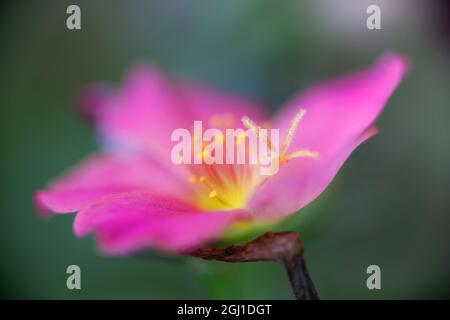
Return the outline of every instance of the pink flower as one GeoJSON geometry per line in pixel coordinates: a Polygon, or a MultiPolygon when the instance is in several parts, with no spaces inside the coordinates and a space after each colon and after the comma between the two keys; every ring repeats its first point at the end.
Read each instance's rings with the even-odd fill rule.
{"type": "Polygon", "coordinates": [[[104,150],[85,159],[77,167],[51,183],[48,188],[35,193],[35,206],[44,214],[75,212],[74,231],[79,237],[94,232],[102,252],[116,255],[127,254],[148,248],[154,248],[167,252],[187,252],[219,238],[234,230],[255,224],[279,220],[298,211],[316,198],[326,188],[346,159],[357,146],[377,132],[374,123],[387,100],[407,70],[406,60],[399,55],[389,54],[383,56],[370,68],[319,84],[295,96],[268,122],[261,107],[253,103],[192,84],[173,83],[151,65],[140,65],[131,70],[121,88],[117,90],[93,89],[86,92],[83,98],[85,110],[92,118],[104,143],[104,150]],[[173,130],[179,128],[191,128],[194,120],[199,120],[211,127],[244,128],[241,118],[254,125],[269,123],[272,128],[279,128],[287,150],[280,156],[281,164],[277,175],[262,177],[248,165],[174,165],[170,157],[173,144],[170,138],[173,130]]]}

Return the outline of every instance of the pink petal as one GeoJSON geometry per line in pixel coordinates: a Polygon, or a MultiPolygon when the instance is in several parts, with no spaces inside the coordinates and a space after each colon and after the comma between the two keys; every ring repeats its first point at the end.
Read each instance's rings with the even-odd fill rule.
{"type": "Polygon", "coordinates": [[[166,162],[170,161],[170,155],[171,137],[172,131],[177,128],[185,128],[191,125],[188,111],[182,105],[182,101],[178,98],[175,86],[161,73],[151,65],[138,65],[130,71],[123,85],[113,100],[101,108],[101,112],[97,118],[97,125],[102,135],[108,140],[113,142],[146,149],[161,158],[161,161],[166,162]]]}
{"type": "Polygon", "coordinates": [[[292,160],[283,166],[280,170],[278,174],[272,177],[258,189],[249,202],[247,206],[248,211],[252,212],[254,220],[268,220],[281,218],[294,213],[303,208],[321,194],[333,179],[345,161],[354,149],[360,144],[377,133],[377,128],[370,128],[365,132],[355,141],[334,154],[330,154],[317,160],[306,158],[301,158],[292,160]]]}
{"type": "Polygon", "coordinates": [[[383,108],[386,102],[401,80],[407,70],[408,66],[406,59],[400,55],[385,54],[375,64],[368,69],[340,77],[312,87],[294,97],[275,119],[274,128],[280,128],[282,137],[293,117],[301,107],[308,111],[300,123],[290,150],[305,148],[319,152],[321,155],[341,149],[345,145],[353,141],[373,123],[383,108]]]}
{"type": "Polygon", "coordinates": [[[243,128],[241,119],[244,115],[259,123],[267,119],[267,117],[262,106],[246,99],[232,96],[216,89],[212,89],[196,84],[186,84],[179,87],[182,98],[192,111],[193,119],[204,121],[204,127],[211,127],[221,129],[221,125],[225,125],[226,129],[231,128],[243,128]]]}
{"type": "Polygon", "coordinates": [[[81,210],[76,217],[74,225],[75,234],[83,236],[91,232],[95,233],[101,250],[106,254],[119,255],[129,254],[143,249],[154,248],[167,252],[187,252],[218,238],[231,223],[243,217],[243,213],[238,211],[202,212],[187,204],[174,199],[157,197],[148,192],[131,192],[107,197],[81,210]]]}
{"type": "Polygon", "coordinates": [[[151,190],[159,194],[170,194],[181,199],[188,198],[190,194],[188,189],[183,187],[188,184],[182,182],[175,176],[153,160],[145,156],[121,157],[109,155],[95,155],[83,161],[74,169],[52,182],[47,189],[39,191],[35,194],[36,207],[43,213],[53,212],[62,213],[79,211],[83,206],[97,199],[107,195],[133,190],[151,190]]]}
{"type": "MultiPolygon", "coordinates": [[[[240,118],[244,115],[254,115],[258,120],[262,118],[262,111],[258,111],[258,106],[244,99],[234,98],[218,92],[198,86],[182,84],[178,85],[168,79],[152,65],[139,65],[132,69],[126,79],[124,84],[113,98],[104,99],[105,105],[96,112],[97,125],[102,135],[114,143],[124,144],[146,149],[166,163],[170,163],[170,151],[173,145],[171,135],[174,129],[181,128],[192,129],[194,120],[201,120],[205,122],[203,127],[207,127],[213,116],[231,115],[235,120],[236,124],[241,125],[240,118]]],[[[86,96],[97,96],[88,92],[86,96]]],[[[100,100],[94,100],[93,104],[100,100]]]]}
{"type": "Polygon", "coordinates": [[[46,216],[51,213],[71,213],[80,210],[82,207],[96,199],[100,198],[106,195],[124,192],[131,189],[130,188],[110,187],[100,187],[94,188],[84,187],[86,188],[62,189],[54,188],[38,191],[34,194],[34,203],[37,210],[42,216],[46,216]]]}
{"type": "Polygon", "coordinates": [[[405,73],[407,68],[406,60],[402,57],[397,55],[385,55],[367,70],[339,78],[314,87],[294,98],[276,119],[274,127],[286,131],[290,121],[299,108],[305,108],[307,112],[300,124],[289,151],[294,151],[301,148],[309,149],[320,153],[320,160],[307,158],[293,159],[281,167],[277,175],[268,179],[253,196],[248,205],[249,210],[253,212],[255,216],[262,219],[281,217],[294,213],[315,199],[328,185],[351,152],[363,141],[375,133],[375,129],[370,128],[382,109],[385,103],[405,73]]]}

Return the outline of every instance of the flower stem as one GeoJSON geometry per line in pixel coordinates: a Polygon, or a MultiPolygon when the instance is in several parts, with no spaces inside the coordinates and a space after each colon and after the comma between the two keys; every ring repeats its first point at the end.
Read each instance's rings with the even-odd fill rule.
{"type": "Polygon", "coordinates": [[[312,281],[308,273],[305,260],[303,254],[304,250],[299,237],[295,232],[290,232],[274,233],[268,232],[253,240],[242,245],[223,248],[214,248],[206,247],[190,253],[191,256],[207,260],[215,260],[227,262],[243,262],[266,261],[278,261],[283,263],[287,271],[296,299],[301,300],[318,300],[319,298],[312,281]]]}

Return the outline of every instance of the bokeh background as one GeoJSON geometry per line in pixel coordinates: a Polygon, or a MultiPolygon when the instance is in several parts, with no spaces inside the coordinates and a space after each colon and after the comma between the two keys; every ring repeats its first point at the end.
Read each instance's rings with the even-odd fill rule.
{"type": "Polygon", "coordinates": [[[10,299],[175,298],[293,298],[284,268],[274,263],[230,264],[200,261],[192,258],[166,257],[154,254],[124,259],[105,257],[97,252],[92,238],[78,239],[72,233],[72,215],[63,215],[45,221],[37,217],[31,201],[33,191],[95,149],[97,145],[90,129],[76,114],[74,96],[78,89],[97,80],[118,83],[129,66],[142,59],[153,61],[174,76],[199,80],[225,90],[261,101],[273,111],[298,90],[321,79],[368,65],[381,53],[391,50],[407,54],[415,67],[395,93],[379,121],[380,134],[363,145],[351,156],[336,179],[320,198],[278,229],[299,231],[304,243],[309,270],[323,299],[371,299],[450,298],[450,159],[449,10],[447,1],[356,1],[341,0],[301,1],[267,0],[123,1],[115,0],[75,1],[17,1],[3,2],[0,12],[1,40],[0,60],[1,178],[0,201],[0,297],[10,299]],[[371,264],[380,265],[382,272],[382,290],[370,291],[366,288],[366,267],[371,264]],[[66,9],[69,4],[79,4],[82,14],[82,30],[66,30],[66,9]],[[366,8],[370,3],[381,6],[382,30],[371,31],[366,28],[366,8]],[[66,266],[78,264],[82,271],[82,290],[69,291],[66,287],[66,266]]]}

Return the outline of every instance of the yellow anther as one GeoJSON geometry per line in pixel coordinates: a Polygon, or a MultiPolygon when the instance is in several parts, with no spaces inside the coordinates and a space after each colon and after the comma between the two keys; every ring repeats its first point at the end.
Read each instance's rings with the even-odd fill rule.
{"type": "Polygon", "coordinates": [[[200,176],[199,181],[207,187],[207,189],[212,190],[214,190],[214,186],[211,182],[207,180],[205,176],[200,176]]]}
{"type": "Polygon", "coordinates": [[[189,181],[191,184],[195,184],[197,181],[197,180],[196,176],[192,175],[191,177],[190,175],[189,181]]]}
{"type": "Polygon", "coordinates": [[[218,200],[218,194],[216,190],[214,189],[214,185],[209,182],[206,178],[205,176],[200,176],[199,179],[200,183],[201,183],[205,186],[207,190],[210,190],[209,194],[209,198],[217,198],[218,200]]]}
{"type": "Polygon", "coordinates": [[[206,150],[204,150],[201,155],[202,155],[203,158],[208,158],[210,156],[210,152],[206,150]]]}
{"type": "Polygon", "coordinates": [[[226,207],[230,207],[231,206],[229,202],[225,199],[221,198],[216,190],[212,190],[209,194],[209,198],[212,199],[216,200],[226,207]]]}
{"type": "Polygon", "coordinates": [[[198,152],[197,151],[194,155],[196,159],[200,159],[201,161],[202,157],[202,151],[198,152]]]}
{"type": "Polygon", "coordinates": [[[243,133],[239,134],[236,144],[237,143],[239,145],[243,143],[244,142],[247,135],[245,134],[247,133],[243,133]]]}
{"type": "Polygon", "coordinates": [[[213,198],[217,197],[218,194],[216,190],[214,190],[209,193],[209,198],[213,198]]]}

